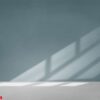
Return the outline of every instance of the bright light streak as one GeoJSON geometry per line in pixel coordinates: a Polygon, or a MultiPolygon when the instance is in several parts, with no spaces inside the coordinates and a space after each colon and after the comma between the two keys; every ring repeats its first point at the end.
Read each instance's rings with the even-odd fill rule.
{"type": "Polygon", "coordinates": [[[24,86],[31,85],[33,83],[27,82],[12,82],[14,83],[10,82],[1,82],[0,85],[0,87],[5,86],[24,86]]]}
{"type": "Polygon", "coordinates": [[[43,87],[47,86],[45,87],[52,86],[57,86],[64,83],[65,82],[41,82],[32,86],[45,86],[43,87]]]}
{"type": "Polygon", "coordinates": [[[87,82],[72,82],[70,83],[69,83],[61,85],[62,86],[67,86],[72,87],[79,86],[87,84],[87,82]]]}

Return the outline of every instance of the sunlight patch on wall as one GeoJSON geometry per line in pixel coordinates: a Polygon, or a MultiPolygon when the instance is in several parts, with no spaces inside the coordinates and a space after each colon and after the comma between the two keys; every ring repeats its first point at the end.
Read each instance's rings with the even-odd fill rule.
{"type": "Polygon", "coordinates": [[[91,68],[85,72],[81,75],[80,75],[76,78],[77,80],[82,79],[91,79],[95,77],[99,74],[100,74],[100,70],[97,69],[100,69],[100,61],[99,59],[99,63],[98,63],[93,66],[91,67],[93,68],[91,68]]]}
{"type": "MultiPolygon", "coordinates": [[[[100,28],[98,28],[94,30],[87,34],[83,37],[78,40],[80,41],[76,41],[70,44],[66,47],[60,50],[56,53],[49,57],[48,58],[50,59],[46,59],[40,63],[36,65],[30,69],[20,75],[11,81],[38,81],[42,79],[46,81],[50,80],[54,81],[57,80],[62,81],[66,81],[75,79],[79,80],[80,79],[84,79],[91,78],[100,73],[98,65],[99,64],[95,64],[95,68],[94,66],[90,66],[92,68],[88,68],[89,66],[90,65],[94,62],[96,63],[95,60],[100,58],[100,36],[100,28]],[[97,74],[95,73],[96,72],[97,72],[97,74]],[[95,70],[95,72],[94,71],[95,70]]],[[[49,85],[49,83],[48,83],[44,85],[49,85]]]]}
{"type": "Polygon", "coordinates": [[[10,81],[36,81],[42,78],[43,76],[44,78],[45,72],[45,67],[46,61],[45,60],[40,63],[36,65],[30,69],[20,75],[12,80],[10,81]]]}
{"type": "Polygon", "coordinates": [[[94,44],[99,40],[100,40],[100,28],[98,28],[92,31],[91,32],[80,39],[81,40],[80,43],[80,50],[81,52],[88,48],[94,44]]]}
{"type": "Polygon", "coordinates": [[[96,59],[99,57],[100,57],[100,44],[98,45],[94,48],[89,51],[85,54],[80,57],[68,65],[65,65],[67,66],[61,69],[63,70],[59,70],[56,74],[55,72],[55,75],[54,75],[47,80],[66,80],[70,79],[73,75],[77,73],[81,70],[86,67],[96,59]]]}
{"type": "Polygon", "coordinates": [[[51,58],[51,71],[57,70],[55,69],[57,68],[65,63],[74,57],[76,52],[76,46],[75,42],[71,44],[58,52],[54,54],[51,58]]]}

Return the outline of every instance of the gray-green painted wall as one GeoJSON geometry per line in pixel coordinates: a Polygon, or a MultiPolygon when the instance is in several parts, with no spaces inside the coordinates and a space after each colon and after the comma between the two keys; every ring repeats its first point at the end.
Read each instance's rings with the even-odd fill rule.
{"type": "Polygon", "coordinates": [[[84,81],[82,80],[88,81],[100,81],[100,51],[100,46],[99,42],[100,38],[100,0],[90,0],[0,0],[0,81],[69,81],[67,80],[76,81],[84,81]]]}

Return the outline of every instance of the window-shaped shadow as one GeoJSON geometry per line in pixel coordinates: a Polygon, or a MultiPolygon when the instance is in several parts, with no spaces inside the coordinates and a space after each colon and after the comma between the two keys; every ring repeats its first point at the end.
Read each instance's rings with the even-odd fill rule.
{"type": "Polygon", "coordinates": [[[26,81],[24,82],[29,81],[34,81],[32,80],[36,81],[40,79],[45,76],[45,69],[46,61],[45,60],[43,61],[30,69],[20,75],[12,80],[13,81],[26,81]]]}
{"type": "Polygon", "coordinates": [[[27,71],[23,73],[17,77],[10,81],[67,81],[71,80],[69,81],[89,80],[94,80],[95,82],[95,77],[97,81],[97,78],[100,73],[100,39],[100,28],[97,28],[79,39],[75,41],[66,47],[49,57],[43,61],[39,64],[38,64],[27,71]]]}

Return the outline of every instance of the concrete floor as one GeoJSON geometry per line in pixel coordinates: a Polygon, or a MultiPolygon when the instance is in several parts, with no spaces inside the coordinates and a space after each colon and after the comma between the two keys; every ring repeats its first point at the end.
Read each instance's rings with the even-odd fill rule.
{"type": "Polygon", "coordinates": [[[15,87],[17,86],[10,87],[12,86],[8,87],[10,86],[1,86],[0,89],[0,95],[4,96],[3,97],[3,100],[100,100],[100,82],[91,82],[83,85],[77,86],[63,86],[57,85],[59,86],[37,86],[33,85],[21,86],[17,87],[19,86],[15,87]]]}

